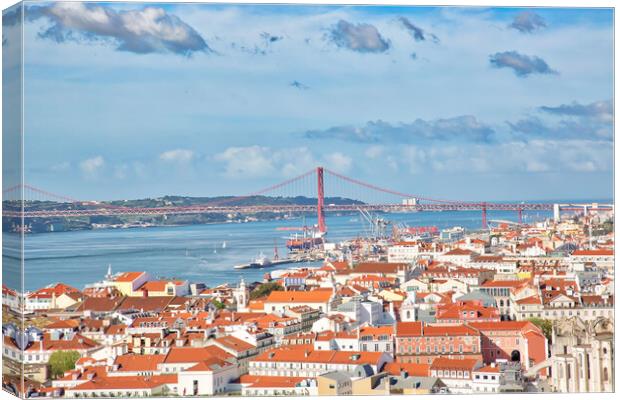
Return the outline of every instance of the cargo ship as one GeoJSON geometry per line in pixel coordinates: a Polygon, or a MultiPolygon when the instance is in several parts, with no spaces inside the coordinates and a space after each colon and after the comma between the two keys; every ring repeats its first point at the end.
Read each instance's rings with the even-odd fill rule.
{"type": "Polygon", "coordinates": [[[317,231],[312,230],[308,235],[304,231],[304,235],[300,236],[296,234],[288,239],[286,243],[286,247],[290,250],[300,250],[309,249],[317,246],[323,243],[324,239],[323,240],[324,233],[317,231]]]}

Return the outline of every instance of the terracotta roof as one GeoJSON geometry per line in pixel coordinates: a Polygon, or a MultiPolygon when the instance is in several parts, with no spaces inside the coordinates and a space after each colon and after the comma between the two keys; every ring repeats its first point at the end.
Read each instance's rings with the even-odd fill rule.
{"type": "Polygon", "coordinates": [[[93,297],[86,297],[76,310],[81,312],[86,310],[98,312],[113,312],[123,300],[124,297],[115,298],[93,297]]]}
{"type": "Polygon", "coordinates": [[[383,371],[388,372],[388,374],[393,376],[400,375],[404,371],[410,376],[426,377],[430,376],[430,364],[403,363],[393,362],[391,363],[386,363],[383,368],[383,371]]]}
{"type": "Polygon", "coordinates": [[[146,273],[144,272],[125,272],[115,278],[114,281],[117,282],[132,282],[137,279],[144,274],[146,273]]]}
{"type": "Polygon", "coordinates": [[[532,295],[534,296],[527,297],[516,301],[517,304],[542,304],[542,301],[538,295],[532,295]]]}
{"type": "Polygon", "coordinates": [[[197,348],[189,347],[172,347],[166,356],[164,363],[168,364],[173,363],[188,363],[197,362],[215,357],[225,360],[232,357],[230,354],[216,346],[212,345],[210,346],[197,348]]]}
{"type": "Polygon", "coordinates": [[[603,249],[594,249],[592,250],[577,250],[572,253],[573,256],[611,256],[615,255],[613,250],[603,249]]]}
{"type": "Polygon", "coordinates": [[[437,369],[446,370],[453,370],[472,371],[479,362],[479,360],[475,359],[455,359],[440,357],[435,358],[430,366],[431,370],[437,369]]]}
{"type": "MultiPolygon", "coordinates": [[[[44,351],[69,350],[87,350],[96,348],[100,346],[96,341],[85,337],[79,334],[75,334],[71,339],[56,339],[52,340],[50,334],[44,334],[42,341],[33,341],[25,350],[25,352],[38,352],[42,349],[44,351]]],[[[8,336],[4,336],[4,344],[13,347],[17,347],[14,341],[14,339],[8,336]]]]}
{"type": "Polygon", "coordinates": [[[72,329],[76,328],[80,325],[80,321],[76,319],[68,319],[66,320],[59,320],[51,323],[46,326],[45,325],[45,329],[72,329]]]}
{"type": "Polygon", "coordinates": [[[360,328],[359,332],[360,336],[367,336],[369,335],[374,337],[372,338],[376,338],[386,335],[390,337],[394,334],[394,327],[390,325],[388,326],[383,326],[379,327],[367,326],[360,328]]]}
{"type": "Polygon", "coordinates": [[[489,331],[512,330],[522,330],[526,328],[530,328],[539,329],[535,325],[528,321],[500,321],[498,322],[470,322],[469,325],[474,328],[483,331],[489,331]]]}
{"type": "Polygon", "coordinates": [[[84,390],[112,390],[135,389],[152,389],[160,386],[164,384],[170,384],[178,382],[178,376],[174,374],[169,375],[157,375],[146,377],[138,376],[101,378],[95,379],[79,385],[74,388],[67,388],[66,392],[84,390]]]}
{"type": "Polygon", "coordinates": [[[156,312],[164,310],[167,306],[174,298],[169,296],[157,296],[155,297],[125,297],[123,301],[117,308],[118,311],[133,310],[147,311],[151,311],[156,312]]]}
{"type": "Polygon", "coordinates": [[[52,298],[53,296],[58,297],[66,293],[79,293],[78,289],[62,283],[57,283],[47,287],[39,289],[26,295],[29,298],[52,298]]]}
{"type": "Polygon", "coordinates": [[[272,291],[266,300],[265,303],[327,303],[332,295],[331,289],[329,290],[301,291],[272,291]]]}
{"type": "Polygon", "coordinates": [[[519,287],[528,283],[528,280],[487,280],[480,286],[483,287],[489,287],[512,288],[519,287]]]}
{"type": "Polygon", "coordinates": [[[233,336],[224,336],[213,340],[228,349],[230,349],[238,352],[242,352],[250,350],[256,348],[253,344],[246,342],[233,336]]]}
{"type": "Polygon", "coordinates": [[[500,373],[500,369],[498,368],[500,367],[487,365],[477,370],[477,372],[492,373],[500,373]]]}
{"type": "Polygon", "coordinates": [[[376,262],[362,262],[357,264],[351,272],[355,273],[382,274],[393,274],[401,270],[409,268],[409,264],[405,263],[398,263],[376,262]]]}
{"type": "Polygon", "coordinates": [[[452,256],[453,255],[469,255],[478,254],[468,249],[454,248],[456,249],[454,249],[443,254],[444,255],[452,256]]]}
{"type": "Polygon", "coordinates": [[[144,290],[158,292],[162,292],[166,290],[166,285],[172,283],[176,286],[180,286],[184,284],[184,281],[176,280],[161,280],[159,281],[150,281],[146,282],[141,286],[140,286],[138,290],[144,290]]]}
{"type": "Polygon", "coordinates": [[[384,353],[378,352],[364,352],[344,351],[322,350],[314,350],[313,345],[298,345],[294,346],[289,346],[268,350],[256,357],[253,361],[268,362],[296,362],[311,363],[334,364],[365,364],[376,365],[384,353]]]}
{"type": "Polygon", "coordinates": [[[401,337],[414,336],[412,337],[431,336],[478,336],[479,332],[470,326],[462,324],[452,325],[426,325],[419,321],[414,322],[397,322],[396,336],[401,337]]]}
{"type": "Polygon", "coordinates": [[[127,354],[116,357],[114,364],[119,366],[118,371],[126,372],[130,371],[134,372],[143,371],[155,371],[158,369],[158,365],[163,362],[166,357],[167,356],[162,354],[158,355],[127,354]]]}

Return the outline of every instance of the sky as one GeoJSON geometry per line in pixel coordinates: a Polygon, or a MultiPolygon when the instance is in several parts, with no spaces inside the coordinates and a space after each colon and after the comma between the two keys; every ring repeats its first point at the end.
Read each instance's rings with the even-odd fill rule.
{"type": "MultiPolygon", "coordinates": [[[[26,3],[24,22],[24,180],[31,185],[77,199],[124,199],[177,195],[205,196],[249,193],[301,174],[320,165],[348,176],[402,192],[455,200],[611,199],[613,185],[613,13],[612,9],[306,6],[115,3],[26,3]]],[[[13,9],[3,15],[3,52],[13,54],[19,45],[20,13],[13,9]]],[[[2,68],[16,69],[9,61],[2,68]]]]}

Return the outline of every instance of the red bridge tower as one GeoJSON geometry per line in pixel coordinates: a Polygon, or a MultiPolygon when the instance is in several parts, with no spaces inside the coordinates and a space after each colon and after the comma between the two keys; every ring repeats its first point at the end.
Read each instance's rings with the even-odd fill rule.
{"type": "Polygon", "coordinates": [[[318,224],[318,228],[321,233],[326,233],[327,230],[325,222],[324,211],[324,174],[323,167],[317,167],[316,171],[317,175],[317,210],[318,224]]]}

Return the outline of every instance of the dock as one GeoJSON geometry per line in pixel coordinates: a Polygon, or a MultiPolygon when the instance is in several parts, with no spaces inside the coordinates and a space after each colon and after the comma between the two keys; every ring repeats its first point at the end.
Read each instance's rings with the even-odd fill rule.
{"type": "Polygon", "coordinates": [[[275,260],[271,261],[268,265],[260,265],[254,262],[243,264],[235,265],[233,269],[244,269],[257,268],[259,269],[272,267],[280,265],[288,264],[305,262],[320,261],[320,260],[309,257],[301,257],[297,258],[290,258],[275,260]]]}

